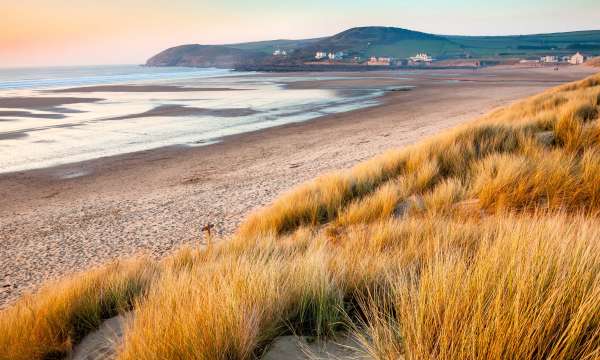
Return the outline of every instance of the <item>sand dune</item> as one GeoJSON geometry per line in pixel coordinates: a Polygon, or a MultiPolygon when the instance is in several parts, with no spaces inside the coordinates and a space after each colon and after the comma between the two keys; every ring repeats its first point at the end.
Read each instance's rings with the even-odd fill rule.
{"type": "MultiPolygon", "coordinates": [[[[173,147],[95,160],[46,169],[0,175],[0,269],[0,304],[7,305],[25,291],[36,288],[43,280],[54,278],[120,257],[140,252],[161,256],[183,243],[199,244],[202,240],[201,227],[208,222],[214,223],[219,234],[230,233],[251,209],[267,203],[292,186],[330,170],[348,167],[392,147],[404,146],[473,118],[494,108],[560,83],[584,77],[595,70],[585,66],[557,72],[547,69],[490,69],[475,73],[465,72],[453,78],[478,80],[449,82],[446,76],[431,76],[425,73],[410,75],[416,88],[407,92],[388,92],[380,106],[323,117],[319,119],[226,138],[222,143],[198,148],[173,147]]],[[[369,85],[383,87],[398,73],[378,73],[376,80],[372,74],[343,74],[349,79],[306,82],[295,86],[343,89],[369,85]]],[[[24,99],[0,99],[0,104],[17,104],[21,107],[57,106],[68,101],[81,101],[76,98],[45,98],[31,103],[24,99]]],[[[281,75],[281,82],[292,75],[281,75]]]]}

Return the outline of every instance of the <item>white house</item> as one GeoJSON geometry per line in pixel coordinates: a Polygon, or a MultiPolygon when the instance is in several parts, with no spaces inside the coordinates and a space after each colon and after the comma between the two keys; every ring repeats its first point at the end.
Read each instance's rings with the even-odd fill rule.
{"type": "Polygon", "coordinates": [[[583,64],[585,61],[585,57],[580,53],[578,52],[572,56],[569,61],[570,64],[576,65],[583,64]]]}
{"type": "Polygon", "coordinates": [[[287,56],[287,51],[285,50],[278,49],[273,52],[273,56],[287,56]]]}
{"type": "Polygon", "coordinates": [[[339,60],[343,59],[346,54],[343,52],[326,52],[320,51],[315,53],[315,59],[318,60],[327,59],[332,60],[339,60]]]}
{"type": "Polygon", "coordinates": [[[392,59],[388,57],[378,57],[380,58],[374,57],[372,57],[368,60],[367,65],[372,66],[390,66],[391,64],[392,59]]]}
{"type": "Polygon", "coordinates": [[[549,56],[544,56],[540,58],[541,62],[546,63],[558,63],[559,61],[558,57],[557,56],[547,55],[549,56]]]}
{"type": "Polygon", "coordinates": [[[427,54],[425,53],[418,53],[416,56],[410,57],[410,60],[415,63],[424,62],[432,62],[433,60],[433,58],[427,54]]]}
{"type": "Polygon", "coordinates": [[[319,51],[321,52],[316,52],[315,57],[315,59],[320,60],[325,59],[323,58],[327,58],[328,54],[325,52],[323,52],[319,51]]]}

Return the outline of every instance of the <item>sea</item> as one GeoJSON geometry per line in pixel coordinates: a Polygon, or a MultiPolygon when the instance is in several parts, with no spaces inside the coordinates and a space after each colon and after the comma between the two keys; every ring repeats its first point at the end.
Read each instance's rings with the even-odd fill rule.
{"type": "Polygon", "coordinates": [[[256,73],[243,73],[225,69],[170,67],[148,67],[133,65],[0,69],[0,173],[21,171],[42,168],[168,146],[207,146],[228,136],[316,118],[326,115],[376,105],[382,93],[381,89],[346,89],[342,92],[334,89],[303,89],[291,86],[295,82],[313,80],[328,80],[328,77],[293,75],[282,76],[256,73]],[[97,87],[94,93],[80,89],[89,86],[97,87]],[[128,90],[129,85],[136,85],[135,91],[128,90]],[[142,91],[146,87],[156,87],[151,91],[142,91]],[[171,87],[177,87],[178,91],[171,91],[171,87]],[[112,85],[127,85],[116,88],[112,85]]]}

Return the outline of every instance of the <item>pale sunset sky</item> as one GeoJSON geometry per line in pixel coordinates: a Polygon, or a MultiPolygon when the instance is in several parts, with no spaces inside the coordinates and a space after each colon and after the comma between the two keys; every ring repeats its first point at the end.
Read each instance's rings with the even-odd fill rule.
{"type": "Polygon", "coordinates": [[[479,0],[444,1],[440,0],[417,1],[391,0],[304,0],[300,1],[268,0],[151,0],[0,0],[0,67],[105,64],[138,64],[167,47],[190,43],[216,44],[287,38],[294,39],[327,36],[351,27],[373,25],[394,26],[438,34],[487,35],[540,33],[600,29],[600,0],[499,0],[491,2],[479,0]]]}

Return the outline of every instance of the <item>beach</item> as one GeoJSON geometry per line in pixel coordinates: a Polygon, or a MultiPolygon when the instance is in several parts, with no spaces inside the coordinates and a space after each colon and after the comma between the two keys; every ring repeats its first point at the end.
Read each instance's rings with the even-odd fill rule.
{"type": "MultiPolygon", "coordinates": [[[[327,74],[317,74],[321,79],[311,80],[312,74],[300,74],[308,80],[290,82],[287,87],[297,89],[328,89],[338,91],[365,89],[386,90],[377,105],[328,115],[313,119],[224,137],[217,143],[199,147],[171,146],[38,169],[0,174],[0,306],[6,306],[23,293],[37,288],[41,283],[121,257],[142,253],[160,257],[185,244],[203,246],[202,226],[211,223],[219,237],[231,234],[242,219],[254,209],[268,203],[283,192],[300,183],[332,170],[342,169],[392,148],[402,147],[465,122],[496,108],[562,83],[580,79],[594,72],[593,68],[576,66],[555,71],[551,68],[491,68],[479,70],[449,70],[425,72],[404,75],[414,87],[401,87],[394,72],[327,74]]],[[[187,113],[204,113],[207,109],[164,109],[187,113]]],[[[42,105],[60,107],[65,101],[80,101],[66,96],[64,100],[42,105]]],[[[269,75],[280,77],[283,83],[294,74],[269,75]]],[[[34,110],[41,105],[33,101],[29,106],[34,110]]],[[[132,91],[122,87],[111,90],[132,91]]],[[[160,90],[148,87],[148,92],[160,90]]],[[[181,97],[186,92],[176,90],[181,97]]]]}

